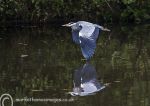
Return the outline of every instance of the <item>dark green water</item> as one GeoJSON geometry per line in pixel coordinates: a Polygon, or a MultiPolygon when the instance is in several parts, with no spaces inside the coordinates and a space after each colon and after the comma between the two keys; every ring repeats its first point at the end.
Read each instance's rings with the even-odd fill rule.
{"type": "MultiPolygon", "coordinates": [[[[95,68],[96,72],[96,77],[98,82],[106,87],[102,90],[98,92],[93,95],[85,96],[72,96],[67,93],[73,91],[74,83],[73,85],[74,75],[76,70],[83,66],[86,62],[83,58],[79,47],[72,42],[71,33],[69,29],[59,27],[51,28],[53,27],[39,28],[29,28],[17,29],[1,30],[0,33],[0,95],[6,93],[10,94],[13,98],[14,106],[77,106],[150,106],[150,25],[141,25],[132,27],[130,26],[123,27],[117,26],[119,27],[113,26],[110,33],[102,32],[97,43],[96,51],[94,57],[90,60],[90,65],[95,68]],[[49,102],[39,101],[24,101],[17,102],[16,99],[28,99],[26,98],[43,99],[49,99],[54,100],[49,102]],[[60,102],[54,102],[55,100],[60,102]]],[[[6,103],[6,106],[8,105],[11,103],[6,103]]]]}

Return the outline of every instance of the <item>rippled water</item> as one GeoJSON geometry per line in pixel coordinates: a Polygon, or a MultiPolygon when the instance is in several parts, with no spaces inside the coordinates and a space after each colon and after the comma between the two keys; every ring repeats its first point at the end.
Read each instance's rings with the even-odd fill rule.
{"type": "MultiPolygon", "coordinates": [[[[61,106],[105,106],[150,106],[150,25],[141,25],[137,26],[117,26],[119,27],[113,26],[111,29],[113,30],[110,33],[102,32],[97,43],[97,48],[94,56],[88,64],[82,56],[80,48],[72,42],[71,33],[69,29],[58,27],[34,28],[7,29],[1,29],[0,34],[0,95],[7,93],[11,95],[14,102],[14,106],[61,106]],[[75,94],[70,94],[78,91],[77,97],[75,94]],[[82,86],[82,88],[78,86],[82,86]]],[[[10,104],[5,101],[6,105],[10,104]]]]}

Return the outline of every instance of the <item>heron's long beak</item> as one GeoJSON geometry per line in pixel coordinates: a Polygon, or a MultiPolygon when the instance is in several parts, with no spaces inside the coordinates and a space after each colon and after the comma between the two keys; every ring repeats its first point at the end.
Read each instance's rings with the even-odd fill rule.
{"type": "Polygon", "coordinates": [[[65,24],[61,26],[70,27],[70,25],[69,24],[65,24]]]}

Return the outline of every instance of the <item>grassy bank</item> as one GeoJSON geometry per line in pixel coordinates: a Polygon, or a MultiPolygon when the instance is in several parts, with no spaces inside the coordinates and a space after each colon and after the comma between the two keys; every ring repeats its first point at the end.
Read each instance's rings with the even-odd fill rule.
{"type": "Polygon", "coordinates": [[[150,1],[148,0],[80,0],[76,1],[72,0],[0,0],[0,21],[1,25],[10,24],[14,25],[31,24],[37,24],[41,23],[41,24],[49,22],[70,21],[70,20],[74,21],[79,20],[86,20],[99,22],[112,23],[141,23],[150,20],[150,10],[149,12],[150,6],[150,1]]]}

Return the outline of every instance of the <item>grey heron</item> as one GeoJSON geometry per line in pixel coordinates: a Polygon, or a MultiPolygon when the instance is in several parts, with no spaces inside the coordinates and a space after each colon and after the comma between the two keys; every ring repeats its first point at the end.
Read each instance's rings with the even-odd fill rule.
{"type": "Polygon", "coordinates": [[[99,25],[84,21],[80,21],[76,22],[71,22],[67,24],[62,25],[62,26],[71,27],[72,31],[72,36],[73,40],[76,44],[80,45],[82,53],[85,59],[88,60],[92,57],[95,51],[96,47],[96,41],[98,37],[99,33],[101,30],[104,31],[110,31],[110,30],[99,25]]]}

